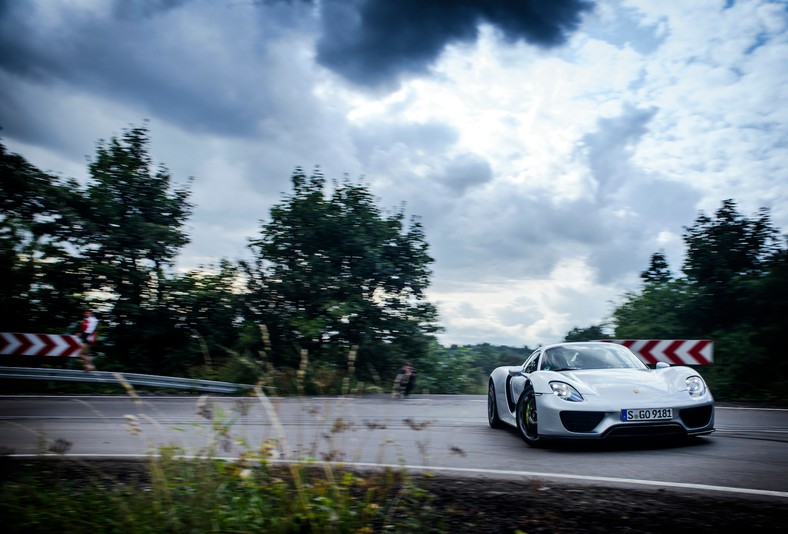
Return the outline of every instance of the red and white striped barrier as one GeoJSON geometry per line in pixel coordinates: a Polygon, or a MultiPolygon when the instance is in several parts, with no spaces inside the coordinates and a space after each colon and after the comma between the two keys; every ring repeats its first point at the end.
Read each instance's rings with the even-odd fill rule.
{"type": "Polygon", "coordinates": [[[57,357],[77,357],[82,347],[82,343],[77,335],[70,335],[34,334],[28,333],[0,333],[0,355],[52,356],[57,357]]]}
{"type": "Polygon", "coordinates": [[[643,361],[648,364],[655,364],[660,361],[671,364],[686,365],[711,365],[713,361],[713,342],[709,340],[633,340],[603,340],[626,346],[643,361]]]}

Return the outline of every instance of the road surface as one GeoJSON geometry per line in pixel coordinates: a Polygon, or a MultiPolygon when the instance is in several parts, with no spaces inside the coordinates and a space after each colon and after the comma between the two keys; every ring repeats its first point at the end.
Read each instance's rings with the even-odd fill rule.
{"type": "Polygon", "coordinates": [[[259,451],[276,461],[310,459],[371,467],[385,465],[455,475],[518,479],[553,479],[569,482],[626,486],[673,487],[732,493],[750,493],[788,499],[788,410],[717,406],[715,433],[687,443],[626,442],[608,445],[575,443],[536,449],[528,447],[514,431],[490,429],[486,420],[486,396],[416,395],[399,401],[383,395],[360,397],[257,398],[251,397],[145,397],[134,399],[127,396],[66,397],[0,396],[0,453],[18,455],[65,453],[82,456],[145,456],[164,446],[176,446],[186,455],[209,454],[216,457],[235,457],[245,451],[259,451]]]}

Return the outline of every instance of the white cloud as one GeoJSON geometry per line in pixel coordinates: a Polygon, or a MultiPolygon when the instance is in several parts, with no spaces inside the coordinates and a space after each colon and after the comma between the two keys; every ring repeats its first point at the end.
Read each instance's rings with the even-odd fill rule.
{"type": "MultiPolygon", "coordinates": [[[[137,5],[108,1],[12,3],[0,17],[0,119],[4,144],[42,168],[82,179],[97,142],[150,118],[152,155],[180,182],[193,175],[192,243],[183,251],[179,268],[244,256],[246,240],[258,231],[258,222],[289,188],[293,168],[320,166],[328,178],[363,176],[384,209],[406,204],[406,214],[421,216],[435,262],[431,294],[446,327],[444,343],[496,343],[533,346],[561,339],[570,329],[604,322],[619,294],[636,288],[651,254],[664,249],[675,272],[681,268],[683,227],[692,224],[699,210],[715,211],[723,199],[734,198],[746,216],[763,206],[771,207],[775,225],[788,229],[788,191],[783,174],[788,166],[788,16],[782,4],[763,1],[738,2],[638,0],[600,3],[575,32],[571,23],[556,30],[569,40],[557,47],[501,35],[493,19],[481,17],[478,36],[421,35],[431,54],[415,48],[398,56],[390,50],[356,49],[363,62],[342,64],[327,38],[338,35],[310,2],[154,2],[137,5]],[[320,43],[333,55],[318,64],[320,43]],[[362,85],[371,79],[382,83],[372,88],[362,85]]],[[[345,35],[347,46],[361,43],[370,34],[345,35]]]]}
{"type": "Polygon", "coordinates": [[[561,338],[574,327],[583,327],[598,323],[612,311],[609,287],[601,286],[594,283],[596,275],[583,257],[567,257],[559,260],[553,269],[543,278],[519,279],[508,279],[505,275],[491,283],[466,283],[445,293],[438,292],[435,296],[443,313],[448,332],[442,336],[446,343],[475,343],[484,332],[484,341],[496,344],[535,347],[561,338]]]}

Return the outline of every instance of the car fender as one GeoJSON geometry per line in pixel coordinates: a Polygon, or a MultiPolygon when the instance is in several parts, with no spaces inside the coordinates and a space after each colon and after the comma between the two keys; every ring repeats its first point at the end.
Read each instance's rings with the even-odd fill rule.
{"type": "Polygon", "coordinates": [[[551,393],[553,392],[549,385],[552,381],[561,381],[573,385],[572,380],[567,380],[565,376],[558,372],[546,371],[539,371],[541,372],[534,373],[530,375],[529,380],[533,387],[534,391],[537,395],[551,393]]]}

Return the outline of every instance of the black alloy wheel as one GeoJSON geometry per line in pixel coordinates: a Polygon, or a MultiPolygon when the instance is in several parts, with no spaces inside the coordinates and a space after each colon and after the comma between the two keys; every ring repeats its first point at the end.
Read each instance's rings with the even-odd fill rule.
{"type": "Polygon", "coordinates": [[[495,387],[492,380],[490,380],[488,390],[487,408],[488,410],[488,423],[491,428],[501,428],[503,425],[498,413],[497,408],[496,394],[495,387]]]}
{"type": "Polygon", "coordinates": [[[537,447],[542,443],[538,431],[538,418],[536,401],[536,397],[532,386],[528,385],[523,392],[518,401],[516,409],[516,417],[517,427],[524,441],[530,446],[537,447]]]}

